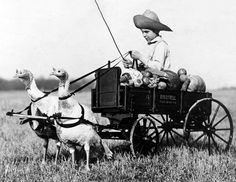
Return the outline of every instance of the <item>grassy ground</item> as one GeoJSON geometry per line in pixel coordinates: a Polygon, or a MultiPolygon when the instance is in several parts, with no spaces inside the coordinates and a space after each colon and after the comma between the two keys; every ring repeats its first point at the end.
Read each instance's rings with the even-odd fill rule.
{"type": "MultiPolygon", "coordinates": [[[[113,141],[109,141],[109,143],[115,153],[114,160],[110,161],[102,159],[91,164],[91,171],[87,173],[84,172],[84,164],[74,168],[71,165],[71,161],[66,148],[63,148],[60,158],[59,164],[56,166],[53,164],[55,155],[55,146],[52,140],[49,145],[48,161],[47,165],[41,165],[42,153],[42,142],[35,134],[28,125],[19,125],[19,120],[14,117],[9,117],[4,114],[12,109],[17,110],[23,109],[30,102],[25,92],[0,92],[0,181],[82,181],[171,181],[194,181],[199,182],[220,181],[236,181],[236,150],[235,133],[233,139],[232,146],[229,152],[222,154],[214,154],[209,156],[207,151],[190,148],[185,146],[175,147],[167,147],[153,157],[147,157],[133,158],[131,154],[126,150],[126,146],[119,142],[113,141]]],[[[213,96],[225,104],[230,111],[234,122],[236,122],[236,103],[234,97],[236,94],[236,90],[220,90],[218,91],[213,91],[213,96]]],[[[82,103],[90,105],[90,95],[87,93],[81,93],[78,97],[82,103]]]]}

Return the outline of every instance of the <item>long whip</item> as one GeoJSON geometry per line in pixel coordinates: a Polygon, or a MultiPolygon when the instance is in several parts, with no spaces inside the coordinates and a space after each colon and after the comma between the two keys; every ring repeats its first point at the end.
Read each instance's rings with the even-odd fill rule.
{"type": "Polygon", "coordinates": [[[96,5],[98,9],[105,24],[108,30],[115,45],[122,59],[124,60],[124,58],[118,46],[112,33],[105,19],[101,10],[97,1],[95,0],[96,5]]]}
{"type": "MultiPolygon", "coordinates": [[[[97,1],[95,0],[95,3],[98,9],[105,24],[108,30],[115,45],[122,59],[124,60],[124,57],[119,48],[111,31],[105,19],[101,10],[97,1]]],[[[42,99],[43,98],[48,96],[49,94],[58,90],[58,88],[56,88],[50,91],[51,92],[46,92],[44,96],[40,98],[39,98],[35,101],[33,102],[36,102],[42,99]]],[[[20,111],[16,112],[13,113],[21,113],[26,110],[29,109],[31,104],[24,109],[20,111]]],[[[89,83],[83,86],[82,87],[82,88],[76,90],[76,91],[79,90],[80,90],[89,84],[91,83],[89,81],[89,83]]],[[[82,78],[79,78],[75,80],[70,83],[73,83],[81,79],[82,78]]],[[[95,71],[92,71],[92,72],[81,77],[85,78],[83,77],[87,76],[93,72],[95,71]]],[[[75,93],[74,91],[71,95],[70,93],[70,96],[75,93]]],[[[91,81],[91,82],[92,83],[94,80],[91,81]]],[[[102,66],[103,67],[106,65],[102,66]]],[[[11,112],[13,112],[12,110],[11,112]]]]}

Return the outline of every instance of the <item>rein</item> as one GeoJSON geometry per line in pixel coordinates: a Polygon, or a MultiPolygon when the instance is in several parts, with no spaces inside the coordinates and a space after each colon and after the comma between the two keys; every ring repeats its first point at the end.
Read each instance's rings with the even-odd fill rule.
{"type": "MultiPolygon", "coordinates": [[[[66,96],[62,97],[59,97],[59,100],[63,100],[67,99],[73,95],[77,92],[78,92],[86,87],[90,84],[102,77],[104,75],[108,73],[111,69],[106,70],[104,73],[103,73],[98,76],[89,82],[85,84],[79,88],[70,93],[66,96]]],[[[110,67],[113,68],[119,64],[120,62],[121,61],[117,62],[114,66],[110,67]]],[[[125,57],[130,53],[125,53],[125,55],[124,53],[125,57]]]]}
{"type": "MultiPolygon", "coordinates": [[[[16,114],[20,114],[25,111],[29,109],[30,109],[32,103],[38,102],[40,100],[46,97],[52,93],[58,90],[58,87],[50,91],[46,92],[45,93],[44,91],[45,95],[35,100],[31,100],[31,103],[26,107],[22,110],[14,112],[12,109],[10,112],[7,113],[16,114]]],[[[110,64],[118,60],[119,59],[121,58],[119,57],[115,59],[111,61],[110,61],[102,66],[86,74],[70,82],[70,84],[72,84],[90,75],[103,68],[107,66],[110,66],[110,64]]],[[[81,90],[90,84],[98,79],[99,78],[96,78],[84,85],[78,89],[76,90],[80,91],[81,90]]],[[[128,52],[124,54],[124,56],[127,56],[128,54],[128,52]]],[[[115,65],[116,66],[120,61],[115,65]]],[[[72,94],[71,94],[72,96],[75,92],[72,94]]],[[[122,56],[123,58],[123,54],[122,56]]]]}
{"type": "MultiPolygon", "coordinates": [[[[106,64],[84,75],[70,82],[70,84],[72,84],[90,75],[108,65],[110,68],[110,63],[112,63],[120,58],[123,58],[121,59],[125,60],[125,57],[131,52],[128,52],[124,54],[122,54],[119,48],[111,31],[111,30],[108,25],[105,19],[97,1],[95,0],[96,5],[106,26],[117,49],[120,55],[121,56],[117,58],[112,61],[110,61],[106,64]]],[[[111,70],[109,69],[94,79],[85,84],[79,88],[70,93],[69,95],[58,99],[62,100],[70,97],[76,93],[77,92],[81,90],[89,85],[105,74],[111,70]]],[[[16,114],[20,114],[24,111],[29,109],[32,103],[32,102],[36,102],[46,97],[50,94],[58,90],[58,87],[50,91],[46,92],[44,92],[45,94],[44,96],[37,99],[33,101],[34,100],[30,100],[32,101],[26,108],[22,110],[17,112],[13,112],[13,110],[9,113],[16,114]]],[[[114,67],[120,63],[120,61],[113,66],[114,67]]]]}

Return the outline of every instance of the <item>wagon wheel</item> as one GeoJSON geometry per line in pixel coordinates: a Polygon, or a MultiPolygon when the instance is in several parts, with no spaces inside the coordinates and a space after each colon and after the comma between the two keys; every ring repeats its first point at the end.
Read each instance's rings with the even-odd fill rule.
{"type": "Polygon", "coordinates": [[[218,152],[228,150],[231,144],[233,135],[233,124],[231,116],[228,110],[222,103],[217,100],[210,98],[206,98],[198,101],[190,108],[186,116],[183,130],[185,136],[191,135],[188,138],[188,144],[191,146],[196,146],[208,149],[209,154],[211,154],[213,148],[218,152]]]}
{"type": "Polygon", "coordinates": [[[150,118],[146,116],[143,116],[135,121],[131,129],[130,136],[130,140],[131,146],[130,144],[131,151],[134,156],[139,155],[152,155],[157,151],[159,138],[157,127],[155,126],[155,122],[150,118]]]}
{"type": "Polygon", "coordinates": [[[159,144],[160,146],[171,145],[173,144],[176,145],[183,143],[185,140],[184,136],[182,134],[183,123],[180,122],[182,121],[174,121],[174,119],[167,114],[160,114],[155,117],[151,116],[150,117],[156,121],[158,129],[160,129],[159,132],[159,139],[160,137],[159,144]]]}

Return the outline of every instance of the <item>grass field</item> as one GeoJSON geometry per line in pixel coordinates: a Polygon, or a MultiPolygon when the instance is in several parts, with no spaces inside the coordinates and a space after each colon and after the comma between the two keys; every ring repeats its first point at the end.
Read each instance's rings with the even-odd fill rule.
{"type": "MultiPolygon", "coordinates": [[[[159,181],[184,181],[189,182],[194,181],[198,182],[223,181],[236,181],[236,143],[235,130],[232,145],[229,152],[221,154],[214,154],[209,156],[207,150],[190,149],[184,145],[179,147],[167,147],[152,158],[151,157],[133,158],[122,143],[114,141],[108,141],[114,153],[114,160],[110,161],[105,159],[92,163],[90,172],[85,173],[83,169],[84,165],[73,168],[71,164],[71,160],[65,147],[63,148],[60,157],[59,164],[55,167],[54,162],[55,152],[56,148],[53,141],[49,144],[48,160],[46,165],[41,165],[42,153],[42,142],[30,128],[28,124],[24,125],[19,125],[19,120],[14,117],[9,117],[4,114],[12,109],[18,111],[28,105],[30,101],[25,92],[0,92],[0,182],[11,181],[61,181],[65,182],[78,181],[159,181]]],[[[236,123],[236,90],[218,90],[213,92],[213,97],[221,101],[229,109],[233,120],[235,129],[236,123]]],[[[76,95],[82,104],[90,105],[90,93],[81,93],[76,95]]]]}

